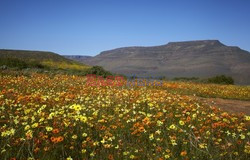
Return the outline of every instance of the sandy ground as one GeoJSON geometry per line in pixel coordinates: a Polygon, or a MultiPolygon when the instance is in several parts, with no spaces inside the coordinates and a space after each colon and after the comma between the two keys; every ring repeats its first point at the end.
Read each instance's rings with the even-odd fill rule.
{"type": "Polygon", "coordinates": [[[202,102],[211,106],[215,106],[222,109],[223,110],[233,113],[244,113],[248,115],[250,115],[250,101],[234,100],[218,98],[207,98],[197,97],[193,97],[193,98],[201,100],[202,102]]]}

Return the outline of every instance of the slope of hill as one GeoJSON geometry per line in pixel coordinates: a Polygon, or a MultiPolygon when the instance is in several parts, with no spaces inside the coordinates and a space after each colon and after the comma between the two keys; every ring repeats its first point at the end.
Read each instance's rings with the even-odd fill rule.
{"type": "Polygon", "coordinates": [[[85,69],[90,67],[88,66],[68,59],[55,53],[51,52],[35,51],[17,50],[0,50],[0,59],[3,59],[1,60],[12,58],[21,60],[25,62],[31,62],[43,65],[51,68],[54,68],[59,69],[57,68],[63,69],[67,69],[80,70],[85,69]]]}
{"type": "Polygon", "coordinates": [[[167,78],[182,77],[196,77],[205,78],[222,74],[232,76],[235,80],[237,84],[250,84],[250,53],[241,49],[238,47],[227,46],[216,40],[203,40],[199,41],[171,42],[165,45],[150,47],[130,47],[120,48],[102,52],[98,55],[94,57],[81,60],[85,64],[102,66],[106,69],[113,72],[128,75],[128,76],[135,75],[141,77],[153,77],[166,76],[167,78]]]}

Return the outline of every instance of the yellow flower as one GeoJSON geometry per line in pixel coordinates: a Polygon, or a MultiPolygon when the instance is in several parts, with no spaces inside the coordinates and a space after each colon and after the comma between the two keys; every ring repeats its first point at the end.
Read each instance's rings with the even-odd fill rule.
{"type": "Polygon", "coordinates": [[[250,145],[247,144],[243,147],[245,148],[244,151],[245,153],[250,154],[250,145]]]}
{"type": "Polygon", "coordinates": [[[152,134],[150,134],[149,139],[152,140],[154,139],[154,135],[152,134]]]}
{"type": "Polygon", "coordinates": [[[206,148],[207,148],[207,144],[203,143],[199,144],[199,147],[203,149],[206,148]]]}
{"type": "Polygon", "coordinates": [[[246,121],[250,121],[250,116],[247,116],[246,114],[245,119],[246,121]]]}
{"type": "Polygon", "coordinates": [[[134,155],[130,155],[130,159],[134,159],[136,157],[134,155]]]}
{"type": "Polygon", "coordinates": [[[162,126],[163,124],[163,122],[159,120],[157,122],[157,126],[162,126]]]}
{"type": "Polygon", "coordinates": [[[155,133],[159,135],[161,134],[161,131],[159,130],[158,129],[155,133]]]}
{"type": "Polygon", "coordinates": [[[245,135],[244,134],[240,134],[240,138],[243,139],[245,139],[245,135]]]}
{"type": "Polygon", "coordinates": [[[70,155],[66,160],[73,160],[70,155]]]}
{"type": "Polygon", "coordinates": [[[83,154],[86,153],[86,149],[82,149],[81,151],[83,154]]]}
{"type": "Polygon", "coordinates": [[[38,127],[38,123],[34,123],[32,126],[32,128],[34,128],[38,127]]]}
{"type": "Polygon", "coordinates": [[[169,159],[170,157],[171,156],[167,154],[163,157],[165,157],[165,159],[169,159]]]}
{"type": "Polygon", "coordinates": [[[73,139],[77,139],[77,135],[73,135],[72,138],[73,139]]]}
{"type": "Polygon", "coordinates": [[[175,125],[173,124],[168,128],[175,130],[177,129],[175,125]]]}
{"type": "Polygon", "coordinates": [[[53,128],[51,127],[46,127],[46,129],[48,132],[53,130],[53,128]]]}
{"type": "Polygon", "coordinates": [[[186,123],[184,121],[180,120],[179,123],[180,125],[184,125],[186,123]]]}
{"type": "Polygon", "coordinates": [[[87,133],[83,133],[82,136],[83,137],[87,137],[87,133]]]}
{"type": "Polygon", "coordinates": [[[87,117],[85,116],[80,116],[80,121],[84,123],[86,123],[87,119],[87,117]]]}
{"type": "Polygon", "coordinates": [[[30,129],[30,126],[28,125],[26,125],[24,129],[25,131],[30,129]]]}
{"type": "Polygon", "coordinates": [[[80,111],[81,109],[81,105],[75,104],[74,104],[70,107],[72,108],[76,111],[80,111]]]}

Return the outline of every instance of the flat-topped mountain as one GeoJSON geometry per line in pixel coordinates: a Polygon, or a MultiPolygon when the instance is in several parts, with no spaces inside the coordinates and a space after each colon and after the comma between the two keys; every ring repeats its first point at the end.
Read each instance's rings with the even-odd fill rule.
{"type": "Polygon", "coordinates": [[[98,55],[94,57],[81,60],[85,64],[102,66],[107,70],[117,73],[128,75],[135,75],[139,77],[155,77],[166,76],[167,78],[182,77],[196,77],[205,78],[222,74],[232,76],[238,84],[250,84],[250,53],[237,47],[224,45],[219,40],[202,40],[198,41],[172,42],[165,45],[150,47],[125,47],[102,52],[98,55]]]}

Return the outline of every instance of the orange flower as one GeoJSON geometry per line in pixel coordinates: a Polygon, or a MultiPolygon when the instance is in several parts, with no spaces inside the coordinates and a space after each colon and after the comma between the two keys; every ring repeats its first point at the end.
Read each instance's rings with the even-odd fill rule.
{"type": "Polygon", "coordinates": [[[158,146],[156,149],[157,152],[161,152],[162,150],[162,148],[158,146]]]}
{"type": "Polygon", "coordinates": [[[150,123],[150,119],[147,117],[146,116],[143,120],[143,123],[147,125],[151,124],[150,123]]]}
{"type": "Polygon", "coordinates": [[[55,137],[51,137],[50,139],[54,144],[57,140],[57,138],[55,137]]]}
{"type": "Polygon", "coordinates": [[[109,160],[114,160],[113,155],[111,154],[109,154],[108,157],[109,160]]]}
{"type": "Polygon", "coordinates": [[[179,154],[182,156],[186,156],[187,154],[187,152],[185,151],[183,151],[179,154]]]}
{"type": "Polygon", "coordinates": [[[54,129],[51,131],[55,134],[59,133],[59,129],[54,129]]]}
{"type": "Polygon", "coordinates": [[[60,136],[57,138],[57,142],[62,142],[64,139],[64,137],[60,136]]]}
{"type": "Polygon", "coordinates": [[[138,128],[139,133],[140,132],[143,132],[144,131],[144,127],[142,126],[138,128]]]}

